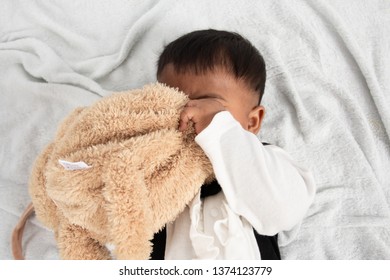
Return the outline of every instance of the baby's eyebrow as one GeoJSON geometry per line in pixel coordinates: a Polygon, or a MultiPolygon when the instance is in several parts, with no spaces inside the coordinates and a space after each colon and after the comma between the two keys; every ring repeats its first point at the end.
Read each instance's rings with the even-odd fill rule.
{"type": "Polygon", "coordinates": [[[220,99],[226,101],[224,97],[221,95],[216,93],[210,92],[205,92],[207,93],[202,93],[198,95],[194,98],[192,99],[198,99],[213,98],[220,99]]]}

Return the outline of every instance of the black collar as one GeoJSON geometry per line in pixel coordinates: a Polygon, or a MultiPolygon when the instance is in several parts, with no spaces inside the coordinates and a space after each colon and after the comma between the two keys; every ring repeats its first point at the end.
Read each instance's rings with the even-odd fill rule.
{"type": "Polygon", "coordinates": [[[217,180],[213,180],[211,183],[203,185],[201,189],[201,192],[200,197],[203,198],[214,195],[220,192],[221,190],[221,188],[217,180]]]}

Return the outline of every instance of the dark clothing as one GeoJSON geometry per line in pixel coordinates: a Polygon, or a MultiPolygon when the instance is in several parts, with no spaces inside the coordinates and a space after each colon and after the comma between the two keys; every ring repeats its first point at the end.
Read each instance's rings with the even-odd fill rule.
{"type": "MultiPolygon", "coordinates": [[[[277,239],[277,235],[273,236],[265,236],[259,234],[254,230],[255,237],[257,242],[262,260],[281,260],[277,239]]],[[[152,241],[153,245],[153,250],[151,256],[152,260],[164,260],[166,241],[166,231],[165,226],[161,231],[155,234],[152,241]]],[[[221,188],[217,181],[215,180],[207,185],[202,186],[201,191],[201,198],[214,195],[220,192],[221,188]]]]}

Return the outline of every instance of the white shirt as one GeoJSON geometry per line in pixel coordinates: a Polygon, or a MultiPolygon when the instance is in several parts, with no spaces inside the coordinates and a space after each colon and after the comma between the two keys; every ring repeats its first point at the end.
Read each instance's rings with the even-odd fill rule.
{"type": "Polygon", "coordinates": [[[210,125],[197,135],[195,141],[199,144],[211,161],[215,175],[222,189],[220,193],[201,200],[199,193],[173,223],[167,225],[167,239],[165,255],[165,259],[260,259],[260,254],[253,231],[253,227],[260,235],[274,235],[282,231],[288,231],[299,225],[313,200],[315,189],[314,179],[309,171],[301,167],[284,151],[280,148],[272,145],[263,146],[256,135],[243,129],[227,110],[216,114],[210,125]]]}

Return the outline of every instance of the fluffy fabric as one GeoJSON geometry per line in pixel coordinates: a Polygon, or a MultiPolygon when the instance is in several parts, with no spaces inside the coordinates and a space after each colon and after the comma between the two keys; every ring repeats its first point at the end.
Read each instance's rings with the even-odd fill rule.
{"type": "Polygon", "coordinates": [[[99,101],[89,107],[79,108],[72,112],[61,125],[54,140],[37,159],[33,169],[30,184],[30,191],[37,216],[48,227],[54,230],[61,258],[66,259],[111,259],[110,251],[106,247],[106,243],[115,245],[114,257],[120,259],[148,259],[151,252],[151,238],[168,222],[173,221],[195,195],[206,180],[212,178],[212,166],[201,149],[194,141],[194,131],[182,133],[177,130],[180,111],[188,100],[184,94],[158,83],[148,85],[141,89],[114,94],[99,101]],[[66,168],[60,164],[59,160],[64,160],[71,163],[84,162],[86,167],[66,168]]]}

